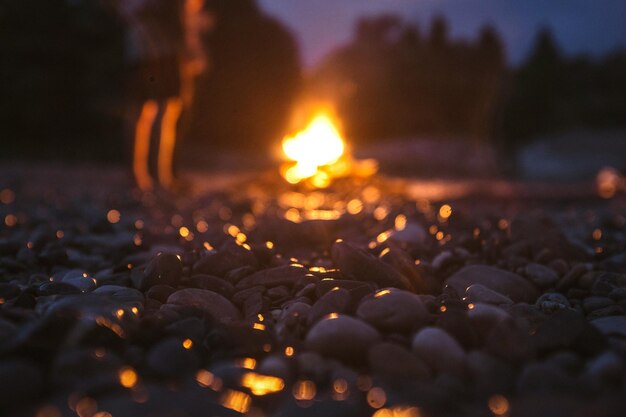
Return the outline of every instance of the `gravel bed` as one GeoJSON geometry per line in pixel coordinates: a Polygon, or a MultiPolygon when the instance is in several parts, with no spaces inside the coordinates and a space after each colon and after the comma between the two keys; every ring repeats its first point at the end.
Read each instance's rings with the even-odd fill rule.
{"type": "Polygon", "coordinates": [[[105,177],[94,172],[88,182],[68,175],[59,181],[32,181],[21,175],[0,179],[0,410],[2,415],[43,417],[204,416],[366,416],[385,417],[470,416],[624,416],[626,404],[626,200],[622,195],[606,201],[595,197],[560,200],[490,197],[488,191],[453,201],[413,200],[393,191],[384,178],[346,179],[323,191],[289,187],[276,176],[266,175],[198,195],[141,194],[105,177]]]}

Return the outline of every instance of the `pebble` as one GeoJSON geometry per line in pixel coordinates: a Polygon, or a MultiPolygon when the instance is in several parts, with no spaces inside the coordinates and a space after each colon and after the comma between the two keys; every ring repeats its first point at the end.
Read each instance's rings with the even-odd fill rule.
{"type": "Polygon", "coordinates": [[[517,388],[521,393],[530,395],[531,394],[546,395],[555,394],[561,392],[571,392],[577,387],[578,382],[575,378],[564,371],[554,364],[548,362],[530,363],[525,366],[520,375],[517,382],[517,388]]]}
{"type": "Polygon", "coordinates": [[[515,382],[515,371],[513,367],[502,360],[498,358],[481,351],[472,351],[467,354],[466,362],[468,374],[470,378],[472,390],[478,395],[482,397],[490,396],[494,393],[509,392],[513,390],[515,382]]]}
{"type": "Polygon", "coordinates": [[[162,285],[177,286],[182,276],[182,262],[179,256],[169,253],[160,253],[149,262],[143,270],[137,269],[132,271],[131,279],[135,288],[144,291],[155,285],[162,285]]]}
{"type": "Polygon", "coordinates": [[[212,275],[220,277],[224,277],[228,272],[236,269],[245,267],[258,268],[258,261],[253,252],[233,242],[229,242],[218,251],[213,251],[202,257],[193,265],[193,274],[199,274],[212,275]]]}
{"type": "Polygon", "coordinates": [[[563,295],[559,293],[545,293],[539,297],[535,303],[536,306],[543,312],[549,314],[559,311],[571,308],[571,305],[568,299],[563,295]]]}
{"type": "Polygon", "coordinates": [[[465,373],[465,367],[466,353],[457,341],[445,331],[435,327],[425,327],[418,332],[414,337],[411,345],[413,353],[431,368],[434,372],[441,373],[439,372],[448,373],[455,376],[462,377],[465,373]]]}
{"type": "Polygon", "coordinates": [[[336,288],[326,293],[313,304],[308,313],[308,324],[310,325],[316,322],[325,316],[332,313],[347,313],[351,300],[350,293],[348,290],[337,287],[336,288]]]}
{"type": "Polygon", "coordinates": [[[584,309],[587,313],[591,313],[595,310],[601,309],[616,304],[613,300],[607,297],[595,296],[591,296],[584,299],[582,304],[584,309]]]}
{"type": "Polygon", "coordinates": [[[229,282],[224,279],[218,277],[207,275],[193,275],[189,280],[189,286],[200,289],[210,290],[218,293],[228,298],[234,294],[235,290],[234,286],[229,282]]]}
{"type": "Polygon", "coordinates": [[[563,310],[549,316],[540,324],[535,333],[531,335],[530,340],[537,352],[543,353],[556,351],[560,349],[573,349],[586,354],[596,354],[605,348],[606,342],[598,330],[581,315],[571,310],[563,310]]]}
{"type": "Polygon", "coordinates": [[[559,278],[558,274],[552,269],[543,265],[536,263],[531,263],[525,266],[525,274],[529,280],[540,288],[548,288],[553,286],[558,282],[559,278]]]}
{"type": "Polygon", "coordinates": [[[473,284],[468,287],[465,292],[466,296],[468,302],[475,303],[480,303],[497,305],[508,304],[513,304],[513,301],[509,298],[480,284],[473,284]]]}
{"type": "Polygon", "coordinates": [[[609,336],[617,336],[626,338],[626,316],[610,316],[606,317],[602,317],[594,320],[590,323],[596,328],[603,334],[609,336]]]}
{"type": "Polygon", "coordinates": [[[414,259],[405,251],[392,242],[389,242],[385,251],[381,254],[380,258],[385,262],[389,264],[396,270],[408,279],[411,290],[420,294],[434,294],[440,292],[441,288],[441,283],[436,277],[420,268],[416,265],[414,259]]]}
{"type": "Polygon", "coordinates": [[[40,285],[37,290],[37,294],[40,296],[57,295],[80,294],[82,291],[74,285],[69,283],[59,282],[47,282],[40,285]]]}
{"type": "Polygon", "coordinates": [[[618,315],[620,316],[624,315],[625,310],[622,306],[618,305],[612,305],[597,309],[588,314],[587,317],[588,320],[593,320],[599,318],[610,316],[614,316],[618,315]]]}
{"type": "Polygon", "coordinates": [[[143,293],[133,288],[124,287],[115,285],[103,285],[92,292],[95,294],[106,296],[124,305],[132,307],[133,306],[142,306],[144,299],[143,293]]]}
{"type": "Polygon", "coordinates": [[[385,288],[366,298],[359,305],[356,313],[359,318],[367,322],[382,331],[391,332],[405,332],[414,331],[426,325],[430,320],[430,316],[420,297],[410,292],[393,288],[385,288]]]}
{"type": "Polygon", "coordinates": [[[348,362],[360,362],[364,360],[367,354],[368,348],[380,340],[380,336],[376,329],[360,320],[344,315],[329,315],[315,324],[309,331],[306,337],[306,347],[325,356],[336,358],[348,362]]]}
{"type": "Polygon", "coordinates": [[[470,265],[462,268],[447,279],[446,284],[452,287],[460,294],[464,294],[469,286],[479,284],[505,296],[516,302],[524,301],[529,302],[535,301],[538,296],[538,292],[534,286],[519,275],[487,265],[470,265]]]}
{"type": "Polygon", "coordinates": [[[585,377],[599,388],[605,385],[613,387],[620,386],[621,382],[623,381],[626,369],[625,368],[624,361],[615,352],[609,351],[605,351],[588,362],[585,371],[585,377]]]}
{"type": "Polygon", "coordinates": [[[297,280],[309,274],[308,270],[301,266],[291,265],[286,265],[262,270],[257,272],[242,279],[236,284],[236,289],[243,289],[261,285],[267,288],[279,286],[286,286],[290,287],[294,285],[297,280]]]}
{"type": "Polygon", "coordinates": [[[169,296],[175,292],[176,292],[176,289],[170,286],[166,285],[155,285],[149,289],[146,293],[147,298],[156,300],[162,303],[166,303],[169,296]]]}
{"type": "Polygon", "coordinates": [[[346,242],[339,240],[333,244],[331,252],[332,256],[334,262],[341,272],[352,279],[362,281],[375,283],[381,287],[394,287],[402,289],[409,289],[410,287],[408,280],[397,272],[390,266],[367,252],[352,245],[346,242]]]}
{"type": "Polygon", "coordinates": [[[397,242],[401,244],[406,244],[408,243],[418,245],[425,243],[428,237],[428,234],[422,225],[414,221],[410,221],[400,230],[395,230],[391,233],[390,240],[397,242]]]}
{"type": "MultiPolygon", "coordinates": [[[[597,410],[623,414],[626,288],[623,247],[626,240],[621,217],[614,220],[618,199],[599,209],[527,213],[523,203],[506,202],[511,214],[488,202],[488,213],[479,206],[474,214],[459,200],[449,221],[437,219],[432,207],[384,194],[378,202],[368,200],[360,182],[349,193],[363,203],[358,214],[345,213],[334,221],[306,220],[296,224],[281,218],[288,199],[300,199],[299,214],[306,215],[310,204],[322,204],[319,209],[342,209],[346,178],[319,192],[283,186],[280,204],[250,192],[247,183],[201,198],[151,193],[102,193],[104,200],[72,197],[73,186],[56,197],[53,191],[38,192],[40,207],[18,193],[15,203],[0,204],[0,212],[17,214],[18,225],[0,229],[0,408],[6,414],[58,415],[70,409],[79,415],[179,415],[181,408],[209,415],[392,415],[412,414],[411,403],[434,415],[486,415],[493,394],[506,396],[514,415],[572,415],[577,410],[597,410]],[[257,396],[241,385],[244,374],[279,376],[285,384],[279,395],[257,396]],[[119,369],[132,366],[139,379],[134,389],[120,388],[119,369]],[[246,246],[234,243],[232,223],[245,231],[246,246]],[[106,218],[113,205],[122,215],[114,224],[106,218]],[[602,227],[602,242],[591,241],[591,230],[602,227]],[[575,405],[568,414],[544,404],[575,405]],[[523,402],[537,404],[538,412],[528,413],[523,402]],[[249,407],[241,414],[221,405],[249,407]],[[294,400],[294,394],[311,395],[313,400],[294,400]],[[182,225],[190,229],[189,241],[182,236],[182,225]],[[47,405],[43,410],[29,408],[38,404],[47,405]],[[593,254],[599,242],[604,252],[593,254]]],[[[266,184],[253,182],[259,194],[268,192],[266,184]]]]}
{"type": "Polygon", "coordinates": [[[426,364],[406,348],[394,343],[384,342],[374,345],[369,349],[368,358],[368,363],[374,375],[381,378],[389,383],[401,385],[418,380],[424,380],[430,378],[430,370],[426,364]]]}
{"type": "Polygon", "coordinates": [[[560,279],[556,285],[556,290],[563,292],[567,290],[573,286],[577,283],[580,277],[588,271],[587,265],[583,264],[576,264],[560,279]]]}
{"type": "Polygon", "coordinates": [[[189,288],[177,291],[170,295],[167,300],[168,304],[191,307],[201,310],[206,313],[215,320],[225,323],[236,321],[240,319],[240,313],[234,305],[227,299],[221,295],[212,291],[206,290],[189,288]]]}
{"type": "Polygon", "coordinates": [[[77,288],[81,293],[90,292],[96,288],[96,284],[95,279],[86,274],[84,271],[75,269],[76,270],[70,270],[58,275],[53,276],[53,281],[60,282],[71,285],[77,288]]]}
{"type": "Polygon", "coordinates": [[[151,371],[155,373],[159,376],[168,377],[172,377],[181,376],[193,372],[198,366],[198,360],[192,349],[186,349],[183,345],[183,340],[176,338],[169,338],[159,342],[152,347],[148,353],[146,358],[147,364],[151,371]]]}
{"type": "Polygon", "coordinates": [[[502,309],[492,305],[480,303],[476,303],[474,307],[467,312],[467,314],[478,334],[483,341],[489,334],[495,326],[501,323],[512,319],[508,313],[502,309]]]}

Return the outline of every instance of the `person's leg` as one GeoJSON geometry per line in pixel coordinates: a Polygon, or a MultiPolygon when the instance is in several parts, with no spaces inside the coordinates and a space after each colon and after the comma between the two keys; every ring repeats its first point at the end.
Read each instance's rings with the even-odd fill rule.
{"type": "Polygon", "coordinates": [[[182,100],[179,98],[172,98],[167,100],[165,109],[162,120],[158,159],[158,175],[159,181],[164,188],[171,188],[173,181],[173,159],[176,137],[177,124],[182,110],[182,100]]]}
{"type": "Polygon", "coordinates": [[[148,100],[143,104],[142,109],[135,128],[135,135],[133,159],[133,171],[136,182],[139,188],[144,191],[151,189],[154,184],[150,176],[148,167],[150,140],[155,118],[158,112],[158,105],[156,101],[152,100],[148,100]]]}

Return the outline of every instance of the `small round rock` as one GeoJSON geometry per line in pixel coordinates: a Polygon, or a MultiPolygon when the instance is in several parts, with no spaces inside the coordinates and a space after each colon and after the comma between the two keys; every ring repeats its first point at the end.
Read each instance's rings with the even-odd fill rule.
{"type": "Polygon", "coordinates": [[[380,338],[378,331],[367,323],[352,317],[338,314],[331,314],[319,321],[311,328],[306,337],[306,344],[308,348],[325,356],[332,357],[349,362],[358,362],[363,360],[366,356],[369,347],[376,343],[380,338]]]}

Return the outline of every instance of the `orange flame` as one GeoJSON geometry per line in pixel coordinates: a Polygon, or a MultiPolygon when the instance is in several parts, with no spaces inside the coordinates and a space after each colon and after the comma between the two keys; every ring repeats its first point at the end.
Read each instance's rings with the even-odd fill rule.
{"type": "Polygon", "coordinates": [[[283,174],[288,182],[294,184],[310,179],[313,185],[322,188],[330,182],[332,172],[323,169],[339,163],[345,151],[345,143],[338,129],[330,116],[324,113],[318,113],[305,129],[293,136],[287,137],[283,140],[282,146],[285,156],[295,163],[285,170],[283,174]]]}

